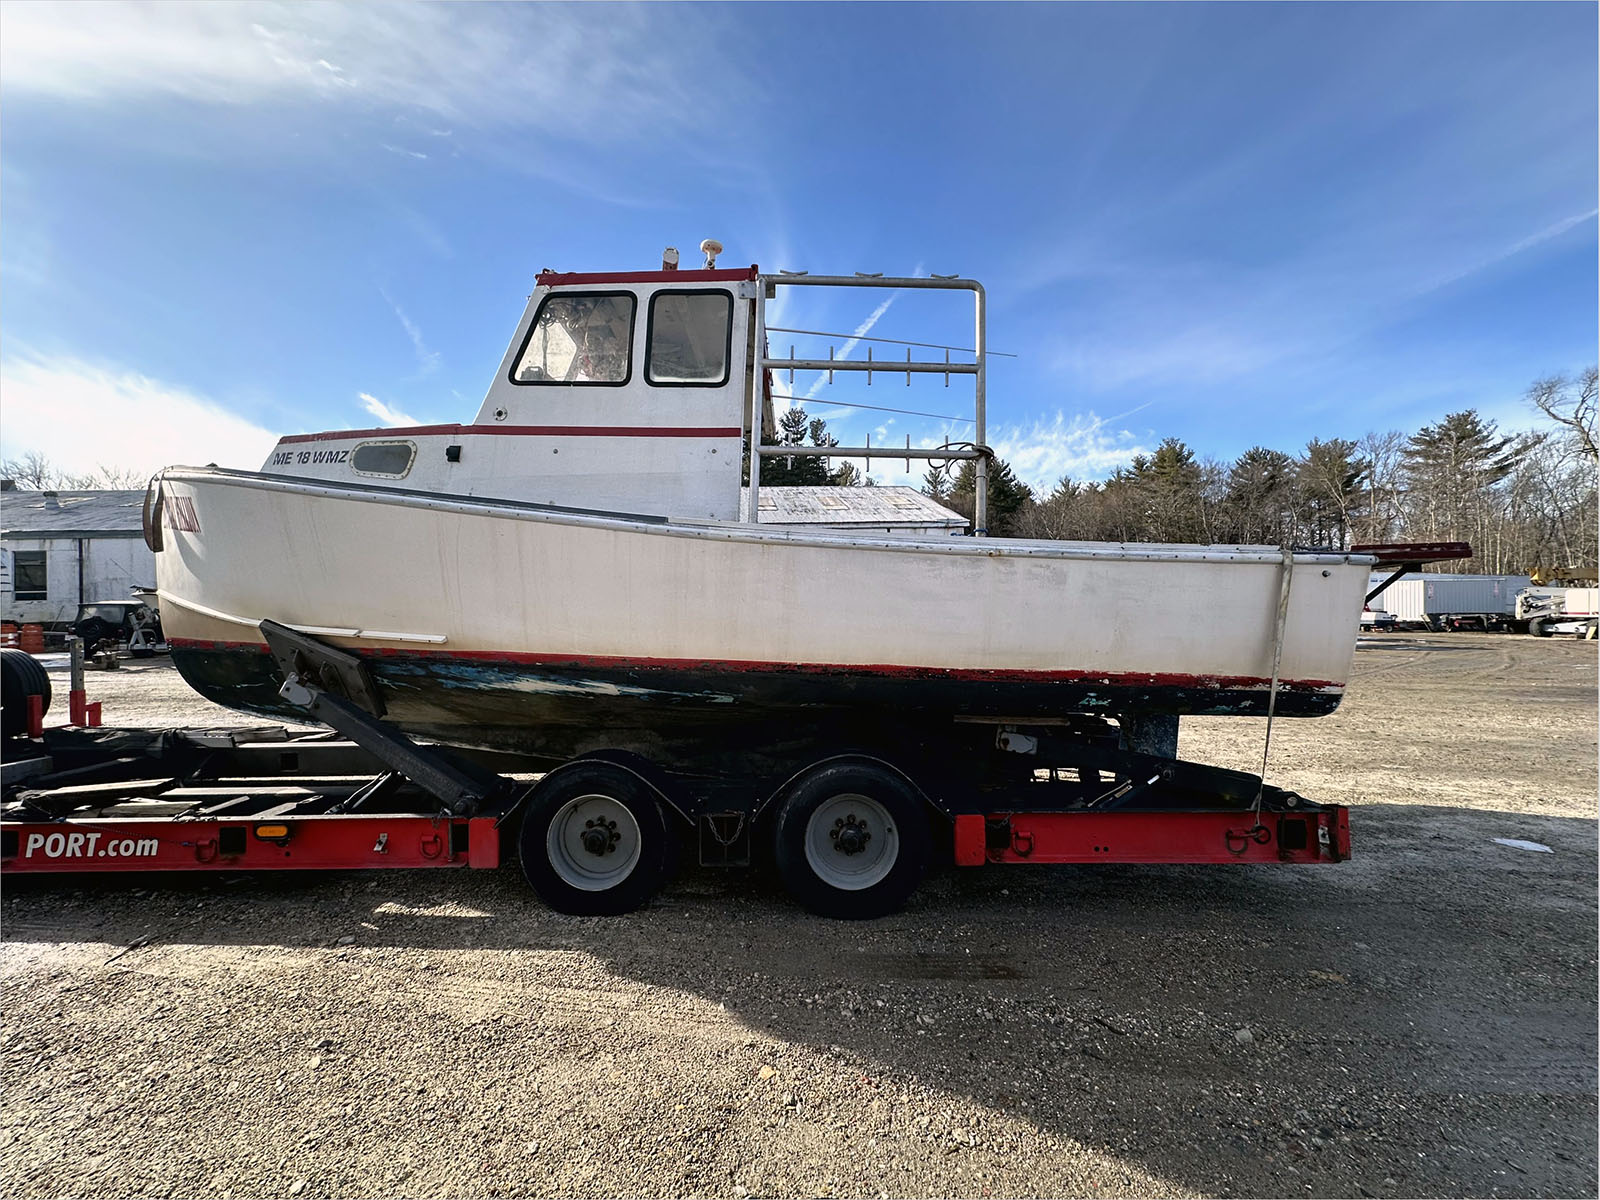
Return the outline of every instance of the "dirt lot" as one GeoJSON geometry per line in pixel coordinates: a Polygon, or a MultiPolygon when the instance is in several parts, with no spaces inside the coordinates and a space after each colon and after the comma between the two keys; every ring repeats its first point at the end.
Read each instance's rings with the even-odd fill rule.
{"type": "MultiPolygon", "coordinates": [[[[1356,860],[1336,867],[1040,868],[946,872],[927,881],[903,915],[861,927],[816,920],[747,875],[686,872],[646,911],[620,919],[569,919],[541,908],[515,871],[6,884],[0,957],[0,1188],[7,1196],[880,1195],[1594,1195],[1596,1191],[1596,646],[1493,635],[1385,635],[1364,641],[1350,697],[1337,716],[1277,726],[1271,779],[1315,798],[1352,804],[1356,860]],[[1505,847],[1492,838],[1539,841],[1553,854],[1505,847]]],[[[158,663],[89,679],[111,723],[187,724],[225,720],[158,663]]],[[[1184,756],[1249,769],[1259,766],[1261,723],[1212,719],[1185,723],[1184,756]]]]}

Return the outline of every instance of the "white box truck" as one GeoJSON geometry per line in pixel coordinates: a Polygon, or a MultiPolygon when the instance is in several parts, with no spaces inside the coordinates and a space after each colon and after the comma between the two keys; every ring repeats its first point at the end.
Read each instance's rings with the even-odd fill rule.
{"type": "MultiPolygon", "coordinates": [[[[1401,624],[1438,630],[1468,629],[1485,630],[1508,628],[1516,618],[1516,596],[1529,587],[1529,576],[1438,574],[1411,574],[1394,583],[1373,602],[1394,615],[1401,624]]],[[[1374,587],[1382,578],[1374,577],[1374,587]]]]}

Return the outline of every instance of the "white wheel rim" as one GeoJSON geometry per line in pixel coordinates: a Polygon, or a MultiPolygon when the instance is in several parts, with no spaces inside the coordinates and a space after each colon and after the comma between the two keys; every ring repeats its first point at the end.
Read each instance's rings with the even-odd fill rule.
{"type": "Polygon", "coordinates": [[[855,793],[843,793],[823,801],[810,816],[805,833],[805,848],[807,863],[818,878],[833,888],[845,891],[857,891],[872,887],[887,877],[897,862],[900,842],[897,826],[888,811],[874,799],[855,793]]]}
{"type": "Polygon", "coordinates": [[[629,877],[639,862],[642,850],[642,837],[639,825],[631,811],[617,799],[601,794],[587,794],[569,801],[556,813],[547,830],[546,846],[548,862],[563,882],[581,891],[600,892],[618,886],[629,877]]]}

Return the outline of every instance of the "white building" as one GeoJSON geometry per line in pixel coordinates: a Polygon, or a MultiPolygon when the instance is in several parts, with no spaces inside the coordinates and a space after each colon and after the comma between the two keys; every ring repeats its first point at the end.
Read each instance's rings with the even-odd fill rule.
{"type": "Polygon", "coordinates": [[[0,489],[0,613],[6,621],[60,625],[74,621],[81,602],[130,599],[129,586],[154,586],[155,578],[154,554],[144,544],[142,529],[143,490],[69,491],[27,491],[0,489]]]}

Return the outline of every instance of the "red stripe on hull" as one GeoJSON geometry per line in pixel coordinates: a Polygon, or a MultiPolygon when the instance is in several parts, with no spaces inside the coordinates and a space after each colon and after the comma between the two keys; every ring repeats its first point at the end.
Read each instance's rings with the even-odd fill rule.
{"type": "MultiPolygon", "coordinates": [[[[1122,687],[1174,687],[1232,689],[1257,689],[1270,687],[1270,678],[1251,676],[1199,675],[1179,673],[1111,673],[1071,670],[948,668],[886,664],[796,663],[767,661],[629,657],[498,651],[473,651],[386,647],[354,648],[374,658],[413,657],[470,662],[626,670],[706,671],[728,673],[789,673],[809,675],[865,675],[873,677],[986,682],[1069,683],[1122,687]]],[[[170,645],[187,649],[268,652],[264,643],[169,638],[170,645]]],[[[1319,691],[1344,688],[1342,681],[1314,680],[1280,680],[1280,689],[1319,691]]]]}

